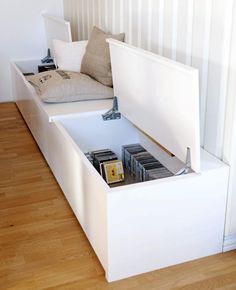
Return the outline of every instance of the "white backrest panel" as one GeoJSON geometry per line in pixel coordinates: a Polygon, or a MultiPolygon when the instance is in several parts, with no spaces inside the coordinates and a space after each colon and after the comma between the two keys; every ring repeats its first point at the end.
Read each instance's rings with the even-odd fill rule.
{"type": "Polygon", "coordinates": [[[114,89],[114,93],[118,98],[119,109],[123,115],[138,127],[148,134],[182,161],[185,162],[188,146],[191,152],[192,169],[196,172],[200,171],[199,101],[199,89],[198,70],[192,68],[146,51],[112,39],[108,40],[110,46],[112,69],[114,89]]]}
{"type": "Polygon", "coordinates": [[[63,20],[65,19],[55,17],[45,13],[42,14],[42,15],[44,19],[46,34],[48,46],[49,49],[50,47],[51,53],[53,53],[53,49],[52,40],[54,39],[58,39],[63,41],[70,42],[72,41],[71,29],[70,22],[63,20]]]}

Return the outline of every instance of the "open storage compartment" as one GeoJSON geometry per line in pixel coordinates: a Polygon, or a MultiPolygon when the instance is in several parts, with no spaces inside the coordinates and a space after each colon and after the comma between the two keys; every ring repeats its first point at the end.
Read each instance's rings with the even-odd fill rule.
{"type": "MultiPolygon", "coordinates": [[[[102,112],[97,113],[88,114],[82,114],[76,118],[72,118],[61,119],[60,122],[83,153],[92,152],[90,151],[105,149],[107,148],[112,150],[117,155],[118,159],[122,160],[122,148],[124,145],[135,144],[140,144],[154,157],[159,161],[170,171],[174,174],[186,165],[176,157],[164,150],[149,137],[124,117],[122,115],[121,119],[105,122],[102,118],[102,112]]],[[[139,183],[126,168],[125,173],[125,181],[123,182],[112,184],[111,187],[117,187],[135,183],[139,183]]],[[[95,175],[97,172],[94,172],[95,175]]]]}

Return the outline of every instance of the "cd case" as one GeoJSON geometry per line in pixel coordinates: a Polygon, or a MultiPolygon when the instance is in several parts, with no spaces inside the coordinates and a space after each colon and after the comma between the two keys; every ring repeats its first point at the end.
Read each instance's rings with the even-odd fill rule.
{"type": "Polygon", "coordinates": [[[111,184],[121,182],[125,180],[125,177],[123,165],[122,161],[118,159],[117,155],[112,151],[109,149],[101,149],[103,150],[98,150],[86,153],[85,154],[85,155],[101,175],[108,184],[111,184]]]}
{"type": "Polygon", "coordinates": [[[121,160],[113,160],[115,161],[110,161],[102,163],[102,172],[104,172],[104,176],[107,183],[110,184],[111,184],[124,181],[125,178],[123,164],[121,160]]]}

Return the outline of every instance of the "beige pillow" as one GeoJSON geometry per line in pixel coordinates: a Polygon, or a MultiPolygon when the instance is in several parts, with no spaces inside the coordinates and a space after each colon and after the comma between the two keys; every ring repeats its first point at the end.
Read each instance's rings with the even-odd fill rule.
{"type": "Polygon", "coordinates": [[[109,45],[106,41],[107,38],[112,38],[120,41],[124,41],[125,34],[123,33],[117,35],[105,34],[103,31],[96,27],[94,27],[91,35],[87,45],[85,54],[82,60],[81,68],[81,72],[86,74],[90,76],[101,83],[107,86],[112,87],[113,83],[112,84],[111,62],[110,58],[109,45]]]}
{"type": "Polygon", "coordinates": [[[105,99],[113,97],[113,89],[103,85],[88,76],[84,74],[59,70],[54,70],[41,73],[31,76],[27,77],[27,80],[35,87],[36,91],[40,97],[43,102],[52,103],[56,103],[69,102],[90,100],[105,99]]]}

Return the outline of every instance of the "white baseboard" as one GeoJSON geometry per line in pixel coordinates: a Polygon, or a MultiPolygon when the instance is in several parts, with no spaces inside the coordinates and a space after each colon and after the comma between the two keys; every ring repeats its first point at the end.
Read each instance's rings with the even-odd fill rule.
{"type": "Polygon", "coordinates": [[[12,101],[14,101],[12,97],[8,97],[0,96],[0,103],[14,102],[12,101]]]}
{"type": "Polygon", "coordinates": [[[236,233],[235,235],[225,236],[223,246],[223,252],[232,251],[230,250],[235,250],[236,248],[236,233]]]}

